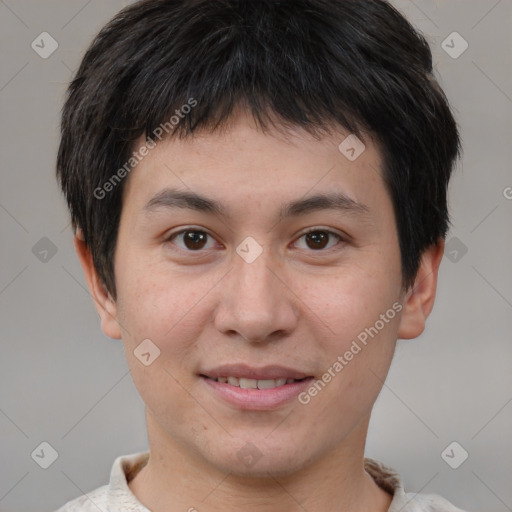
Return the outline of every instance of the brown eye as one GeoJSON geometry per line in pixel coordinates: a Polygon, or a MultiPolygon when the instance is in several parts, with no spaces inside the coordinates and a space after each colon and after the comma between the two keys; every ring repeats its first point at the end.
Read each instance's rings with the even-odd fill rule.
{"type": "Polygon", "coordinates": [[[296,242],[296,246],[301,249],[308,249],[317,251],[334,247],[342,238],[341,236],[333,232],[325,230],[320,230],[312,230],[302,235],[296,242]]]}
{"type": "Polygon", "coordinates": [[[199,251],[203,249],[211,249],[215,244],[215,240],[207,233],[203,231],[189,229],[176,233],[169,237],[168,241],[172,243],[181,249],[187,251],[199,251]]]}
{"type": "Polygon", "coordinates": [[[184,237],[184,244],[188,249],[193,250],[202,249],[206,243],[208,234],[196,231],[187,231],[183,233],[184,237]]]}
{"type": "Polygon", "coordinates": [[[311,249],[324,249],[327,244],[329,240],[329,234],[325,232],[319,231],[309,233],[306,235],[306,242],[311,249]]]}

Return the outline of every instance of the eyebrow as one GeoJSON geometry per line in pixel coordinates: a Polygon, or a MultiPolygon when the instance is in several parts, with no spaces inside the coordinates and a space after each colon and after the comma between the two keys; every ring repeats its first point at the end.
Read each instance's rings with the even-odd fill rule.
{"type": "MultiPolygon", "coordinates": [[[[366,216],[369,212],[369,208],[365,205],[352,199],[345,194],[340,192],[317,194],[289,202],[282,206],[278,215],[280,221],[286,218],[299,216],[321,210],[337,210],[346,213],[366,216]]],[[[181,191],[173,189],[164,189],[158,193],[145,204],[144,211],[151,212],[162,208],[169,209],[179,208],[208,213],[226,218],[230,216],[228,211],[221,202],[189,191],[181,191]]]]}

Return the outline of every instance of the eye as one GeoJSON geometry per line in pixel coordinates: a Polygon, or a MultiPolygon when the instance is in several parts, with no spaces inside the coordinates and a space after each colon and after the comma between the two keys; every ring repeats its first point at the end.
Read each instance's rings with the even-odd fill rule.
{"type": "Polygon", "coordinates": [[[187,229],[173,234],[168,237],[167,241],[172,243],[181,249],[187,251],[199,251],[202,249],[212,249],[215,245],[215,240],[209,234],[204,231],[192,229],[187,229]]]}
{"type": "Polygon", "coordinates": [[[343,240],[341,236],[331,231],[314,228],[307,232],[297,239],[296,246],[301,249],[311,249],[316,251],[333,248],[338,243],[343,240]],[[303,240],[304,243],[300,244],[298,243],[303,240]]]}

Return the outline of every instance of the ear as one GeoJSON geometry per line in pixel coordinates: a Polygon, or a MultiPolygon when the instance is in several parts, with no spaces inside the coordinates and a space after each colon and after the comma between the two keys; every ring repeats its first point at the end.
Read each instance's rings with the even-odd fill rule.
{"type": "Polygon", "coordinates": [[[398,337],[404,339],[412,339],[417,337],[423,332],[426,320],[433,308],[437,286],[438,270],[444,251],[444,240],[441,239],[430,247],[423,253],[419,269],[415,279],[414,285],[405,293],[403,300],[403,309],[398,332],[398,337]]]}
{"type": "Polygon", "coordinates": [[[82,266],[88,286],[94,301],[101,320],[101,328],[105,335],[114,339],[121,339],[121,329],[117,319],[117,307],[115,301],[105,287],[97,273],[90,250],[86,245],[83,236],[82,231],[78,228],[74,240],[74,245],[82,266]]]}

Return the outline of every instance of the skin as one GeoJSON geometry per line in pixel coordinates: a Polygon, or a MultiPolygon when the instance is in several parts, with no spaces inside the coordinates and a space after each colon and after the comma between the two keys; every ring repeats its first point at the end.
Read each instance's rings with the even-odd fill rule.
{"type": "Polygon", "coordinates": [[[434,301],[438,269],[443,249],[442,240],[424,253],[414,288],[402,289],[400,253],[392,204],[381,175],[381,159],[378,145],[366,136],[364,152],[352,163],[337,148],[347,134],[340,131],[316,139],[298,128],[264,133],[241,111],[220,131],[160,142],[128,176],[115,256],[116,301],[104,288],[94,268],[90,254],[78,231],[75,243],[107,337],[123,339],[128,364],[137,389],[145,403],[150,451],[149,462],[130,483],[131,491],[153,512],[187,510],[194,506],[199,512],[221,510],[278,511],[387,510],[392,497],[377,486],[363,468],[364,447],[371,410],[389,369],[397,338],[414,338],[421,333],[434,301]],[[295,399],[276,410],[250,411],[231,406],[214,394],[197,373],[221,364],[244,362],[257,367],[278,363],[320,378],[365,328],[371,327],[397,300],[403,308],[306,406],[295,399]],[[283,204],[316,194],[337,191],[366,206],[363,212],[323,209],[280,220],[277,215],[283,204]],[[157,207],[149,211],[145,205],[164,188],[192,192],[220,201],[230,215],[226,217],[184,208],[157,207]],[[132,352],[147,337],[161,349],[160,357],[145,367],[132,352]],[[235,252],[238,245],[250,235],[264,248],[262,254],[249,264],[235,252]],[[179,236],[170,236],[185,228],[208,232],[206,247],[195,251],[179,236]],[[310,227],[344,236],[342,240],[333,235],[322,249],[302,235],[310,227]],[[236,454],[250,441],[263,456],[248,468],[236,454]]]}

